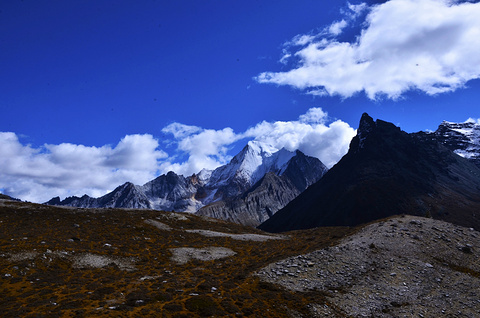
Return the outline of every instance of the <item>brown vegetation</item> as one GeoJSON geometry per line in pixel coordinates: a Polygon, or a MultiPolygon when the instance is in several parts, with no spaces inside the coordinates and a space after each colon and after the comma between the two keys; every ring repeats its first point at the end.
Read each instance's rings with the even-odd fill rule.
{"type": "Polygon", "coordinates": [[[190,215],[146,210],[61,208],[10,201],[0,201],[0,296],[0,309],[3,317],[84,317],[89,316],[112,317],[205,317],[209,316],[254,317],[285,317],[294,314],[307,315],[310,302],[322,303],[323,294],[291,292],[260,281],[250,274],[268,264],[290,256],[302,254],[334,244],[342,237],[352,232],[350,228],[325,228],[288,233],[289,239],[259,241],[234,239],[228,236],[208,236],[186,231],[199,229],[234,234],[266,234],[252,228],[190,215]],[[171,249],[181,247],[201,248],[222,247],[233,250],[236,255],[215,260],[203,261],[194,258],[183,265],[173,261],[171,249]],[[145,220],[155,220],[169,226],[164,230],[145,220]]]}

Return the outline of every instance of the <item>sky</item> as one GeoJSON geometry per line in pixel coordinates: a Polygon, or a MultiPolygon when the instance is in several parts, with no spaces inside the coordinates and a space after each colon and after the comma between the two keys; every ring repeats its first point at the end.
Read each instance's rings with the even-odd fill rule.
{"type": "Polygon", "coordinates": [[[141,0],[137,1],[69,0],[13,0],[0,2],[0,192],[31,202],[44,202],[55,196],[89,195],[97,197],[128,181],[141,185],[168,171],[189,175],[225,164],[251,140],[267,143],[276,149],[300,150],[331,167],[348,151],[349,142],[356,132],[361,114],[366,111],[374,118],[392,122],[408,132],[435,130],[442,121],[461,122],[480,119],[480,18],[480,3],[476,1],[434,0],[344,1],[302,0],[141,0]]]}

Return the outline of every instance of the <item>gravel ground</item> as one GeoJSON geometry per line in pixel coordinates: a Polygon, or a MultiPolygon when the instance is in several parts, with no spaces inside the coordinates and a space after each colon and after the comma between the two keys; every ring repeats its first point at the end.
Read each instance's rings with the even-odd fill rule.
{"type": "Polygon", "coordinates": [[[257,272],[262,280],[281,285],[291,290],[298,291],[318,290],[327,295],[329,305],[312,304],[311,309],[312,317],[324,317],[336,314],[359,317],[479,317],[480,307],[480,233],[474,230],[431,219],[409,216],[394,218],[367,226],[359,232],[345,239],[337,246],[284,260],[270,265],[257,272]]]}
{"type": "Polygon", "coordinates": [[[73,268],[101,268],[109,266],[114,264],[120,269],[130,271],[135,270],[135,260],[132,258],[124,258],[113,256],[98,255],[90,253],[84,253],[86,254],[78,255],[72,257],[73,263],[73,268]]]}
{"type": "Polygon", "coordinates": [[[145,220],[145,223],[149,224],[156,227],[157,228],[161,230],[170,231],[173,229],[168,225],[164,223],[151,219],[147,219],[149,220],[145,220]]]}
{"type": "Polygon", "coordinates": [[[201,248],[194,248],[186,247],[170,249],[172,253],[172,261],[173,261],[179,264],[183,264],[187,263],[190,259],[195,259],[203,261],[208,261],[232,256],[236,254],[233,250],[223,247],[215,247],[211,247],[201,248]]]}
{"type": "Polygon", "coordinates": [[[275,236],[271,235],[251,234],[235,234],[219,232],[207,230],[195,229],[197,230],[186,230],[186,232],[192,233],[196,233],[204,236],[211,237],[229,237],[236,240],[249,241],[262,241],[271,240],[286,239],[286,237],[277,235],[275,236]]]}

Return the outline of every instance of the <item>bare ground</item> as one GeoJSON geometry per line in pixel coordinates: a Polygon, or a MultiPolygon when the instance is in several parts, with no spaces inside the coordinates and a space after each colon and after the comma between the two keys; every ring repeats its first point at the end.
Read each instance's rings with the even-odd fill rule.
{"type": "Polygon", "coordinates": [[[346,238],[337,246],[290,258],[269,265],[257,273],[264,281],[281,285],[290,290],[302,292],[315,291],[323,293],[327,298],[329,304],[312,304],[311,315],[317,317],[336,315],[352,317],[478,317],[480,310],[480,233],[474,230],[431,219],[409,216],[394,218],[369,225],[357,233],[346,238]]]}

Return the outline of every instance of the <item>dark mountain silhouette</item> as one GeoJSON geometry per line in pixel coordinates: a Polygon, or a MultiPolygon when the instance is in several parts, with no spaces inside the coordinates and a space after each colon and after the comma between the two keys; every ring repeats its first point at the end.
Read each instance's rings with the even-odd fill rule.
{"type": "Polygon", "coordinates": [[[15,198],[14,198],[4,194],[0,193],[0,199],[5,200],[20,201],[22,200],[15,198]]]}
{"type": "Polygon", "coordinates": [[[374,121],[366,112],[361,119],[357,135],[352,139],[348,153],[319,180],[264,223],[259,226],[260,229],[273,232],[312,228],[320,226],[355,225],[397,214],[409,214],[437,218],[461,225],[480,229],[480,170],[475,164],[456,154],[436,140],[421,134],[409,134],[392,124],[381,120],[374,121]]]}

